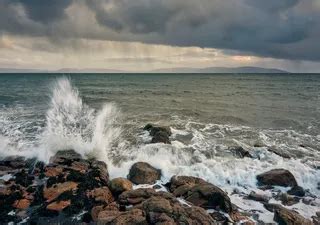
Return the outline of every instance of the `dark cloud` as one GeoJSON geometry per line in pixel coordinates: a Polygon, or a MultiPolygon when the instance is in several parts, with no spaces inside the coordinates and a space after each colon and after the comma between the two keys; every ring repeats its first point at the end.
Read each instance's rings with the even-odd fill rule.
{"type": "Polygon", "coordinates": [[[66,8],[71,4],[72,0],[17,0],[17,2],[21,3],[25,9],[28,16],[31,19],[38,22],[45,23],[51,22],[62,18],[66,16],[65,11],[66,8]]]}
{"type": "Polygon", "coordinates": [[[318,45],[318,38],[320,34],[320,6],[317,0],[197,0],[80,0],[76,1],[68,0],[0,0],[0,32],[7,32],[15,34],[34,36],[44,36],[60,38],[83,38],[122,41],[136,41],[145,43],[162,44],[180,46],[195,46],[239,51],[244,53],[268,57],[299,60],[307,60],[320,61],[320,45],[318,45]],[[70,19],[66,8],[73,5],[83,4],[92,13],[96,23],[89,25],[85,23],[87,18],[82,18],[84,26],[78,20],[76,27],[70,19]]]}

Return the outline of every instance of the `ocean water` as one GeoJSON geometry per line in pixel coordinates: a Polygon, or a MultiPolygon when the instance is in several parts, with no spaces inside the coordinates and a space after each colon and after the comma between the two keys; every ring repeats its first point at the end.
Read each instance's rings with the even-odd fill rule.
{"type": "MultiPolygon", "coordinates": [[[[73,149],[85,156],[94,156],[107,162],[112,177],[126,176],[131,165],[138,161],[145,161],[162,170],[162,182],[168,181],[172,175],[191,175],[203,178],[222,188],[230,194],[236,189],[242,194],[231,195],[232,201],[244,210],[261,212],[260,220],[272,221],[272,214],[267,212],[260,203],[243,199],[241,195],[257,190],[255,175],[276,168],[285,168],[292,172],[301,186],[308,190],[316,203],[312,206],[300,203],[291,207],[297,210],[303,215],[309,218],[320,208],[319,191],[320,173],[320,75],[312,74],[256,74],[85,74],[0,74],[0,156],[19,155],[30,157],[36,157],[46,162],[58,150],[73,149]],[[172,145],[158,144],[149,144],[150,136],[140,128],[148,123],[170,126],[173,133],[172,145]],[[255,158],[236,159],[228,149],[233,146],[241,146],[250,151],[255,158]],[[290,155],[292,159],[285,159],[266,150],[271,147],[290,155]]],[[[271,191],[263,193],[272,195],[271,191]]]]}

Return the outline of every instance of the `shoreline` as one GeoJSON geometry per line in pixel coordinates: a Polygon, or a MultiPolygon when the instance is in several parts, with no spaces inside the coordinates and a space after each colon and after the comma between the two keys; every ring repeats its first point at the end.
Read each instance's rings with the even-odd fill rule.
{"type": "MultiPolygon", "coordinates": [[[[268,212],[267,216],[276,222],[285,221],[289,223],[292,218],[299,224],[310,224],[319,222],[320,218],[319,212],[315,213],[313,218],[305,218],[290,208],[298,204],[305,204],[305,206],[316,204],[317,196],[313,196],[314,201],[312,201],[312,194],[299,185],[291,172],[280,168],[275,168],[262,174],[257,174],[257,182],[261,192],[252,192],[248,195],[244,193],[237,193],[237,189],[229,193],[200,177],[184,176],[173,176],[169,182],[161,182],[162,172],[145,162],[138,162],[132,165],[126,178],[110,178],[108,167],[104,162],[93,159],[85,159],[73,150],[60,151],[46,164],[36,160],[26,159],[22,157],[11,157],[0,161],[1,169],[1,222],[22,222],[40,224],[50,224],[58,222],[69,223],[130,224],[180,224],[184,222],[188,224],[217,224],[232,223],[249,224],[264,223],[261,219],[266,213],[247,210],[242,206],[236,205],[234,201],[239,197],[261,204],[268,212]],[[270,191],[271,196],[265,195],[263,191],[270,191]],[[283,189],[276,189],[280,185],[283,189]]],[[[171,128],[148,124],[144,129],[150,133],[151,143],[161,143],[170,144],[171,128]]],[[[251,157],[251,153],[240,147],[232,149],[237,158],[251,157]]]]}

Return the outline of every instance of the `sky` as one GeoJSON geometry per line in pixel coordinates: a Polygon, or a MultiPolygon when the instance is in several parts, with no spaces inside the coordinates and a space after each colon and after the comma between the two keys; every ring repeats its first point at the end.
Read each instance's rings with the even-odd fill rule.
{"type": "Polygon", "coordinates": [[[231,67],[252,66],[283,69],[292,72],[320,72],[320,0],[157,0],[0,0],[0,68],[9,68],[55,70],[63,68],[90,69],[113,69],[131,71],[146,71],[163,68],[190,67],[194,68],[215,67],[231,67]]]}

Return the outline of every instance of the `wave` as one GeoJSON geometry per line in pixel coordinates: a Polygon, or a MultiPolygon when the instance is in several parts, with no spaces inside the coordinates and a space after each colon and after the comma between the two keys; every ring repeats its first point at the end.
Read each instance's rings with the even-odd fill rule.
{"type": "Polygon", "coordinates": [[[3,146],[0,152],[4,155],[20,155],[28,157],[36,157],[40,160],[47,162],[57,151],[61,150],[74,149],[83,156],[94,156],[106,161],[108,153],[116,143],[117,144],[121,137],[121,128],[117,122],[120,116],[120,112],[115,104],[109,103],[104,105],[101,110],[97,111],[91,108],[83,102],[77,89],[72,86],[68,78],[64,77],[56,80],[53,86],[49,108],[46,114],[46,120],[44,128],[42,128],[40,133],[35,137],[31,145],[29,140],[21,138],[17,138],[17,131],[18,127],[14,127],[10,130],[3,131],[7,125],[12,124],[12,121],[6,121],[3,117],[2,122],[3,129],[1,133],[6,134],[0,136],[0,140],[3,146]]]}

